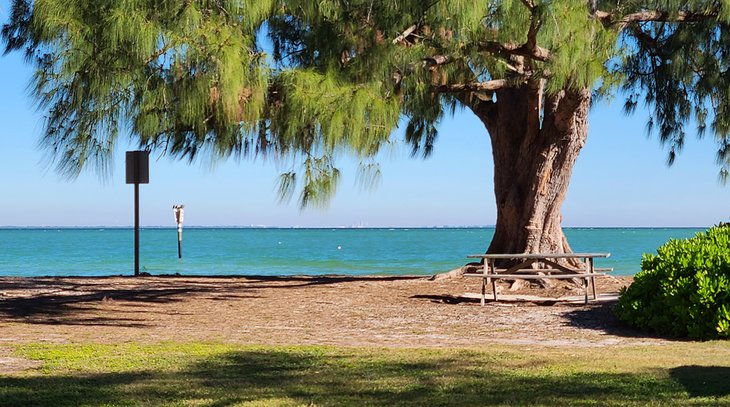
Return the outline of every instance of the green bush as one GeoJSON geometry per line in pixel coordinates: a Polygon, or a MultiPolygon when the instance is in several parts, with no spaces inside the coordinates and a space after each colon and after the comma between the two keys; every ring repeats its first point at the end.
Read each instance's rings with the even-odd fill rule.
{"type": "Polygon", "coordinates": [[[617,317],[634,326],[661,334],[698,339],[730,338],[730,224],[720,224],[687,240],[671,240],[657,250],[657,255],[645,254],[641,265],[642,271],[635,276],[634,283],[622,291],[616,310],[617,317]]]}

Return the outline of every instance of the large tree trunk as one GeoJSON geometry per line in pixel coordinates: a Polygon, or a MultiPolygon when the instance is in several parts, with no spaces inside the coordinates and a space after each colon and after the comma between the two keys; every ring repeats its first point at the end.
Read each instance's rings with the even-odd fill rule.
{"type": "Polygon", "coordinates": [[[496,231],[487,253],[570,253],[571,249],[562,231],[560,209],[565,198],[573,166],[587,138],[587,119],[591,96],[590,90],[586,89],[579,91],[565,90],[543,98],[541,84],[531,84],[516,88],[503,89],[496,92],[496,102],[481,102],[472,108],[485,125],[491,137],[494,163],[494,186],[497,208],[496,231]]]}

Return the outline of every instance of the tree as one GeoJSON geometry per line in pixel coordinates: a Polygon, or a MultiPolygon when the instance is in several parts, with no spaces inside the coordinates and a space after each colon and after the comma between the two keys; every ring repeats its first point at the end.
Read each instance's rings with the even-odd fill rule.
{"type": "MultiPolygon", "coordinates": [[[[190,159],[206,151],[217,157],[264,154],[298,158],[303,166],[302,203],[323,203],[334,192],[338,175],[333,159],[343,151],[359,156],[365,169],[377,171],[372,160],[402,120],[406,121],[406,139],[415,155],[429,156],[435,144],[439,119],[464,107],[480,119],[491,139],[495,170],[496,230],[488,252],[570,252],[562,230],[560,213],[574,164],[588,135],[588,111],[592,101],[613,95],[625,96],[629,113],[643,99],[654,111],[648,124],[668,146],[670,164],[681,149],[689,122],[696,119],[700,136],[709,126],[717,142],[721,177],[727,176],[730,159],[730,29],[730,2],[702,0],[549,0],[426,1],[324,0],[208,1],[162,2],[146,0],[103,1],[15,0],[10,21],[2,28],[7,51],[22,50],[39,68],[33,81],[36,99],[49,113],[44,140],[62,171],[75,175],[89,160],[104,164],[120,128],[126,126],[143,147],[190,159]],[[264,54],[264,30],[274,48],[271,57],[264,54]]],[[[297,182],[297,165],[281,178],[281,194],[290,194],[297,182]]]]}

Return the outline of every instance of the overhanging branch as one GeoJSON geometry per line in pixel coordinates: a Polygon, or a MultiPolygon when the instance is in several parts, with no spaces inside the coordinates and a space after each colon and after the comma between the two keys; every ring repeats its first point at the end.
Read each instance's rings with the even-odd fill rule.
{"type": "Polygon", "coordinates": [[[538,8],[533,5],[531,9],[530,27],[528,33],[526,43],[522,46],[533,55],[541,53],[538,49],[537,40],[537,36],[542,24],[538,8]]]}
{"type": "Polygon", "coordinates": [[[392,40],[392,43],[395,44],[402,42],[417,29],[417,25],[414,24],[405,29],[400,35],[392,40]]]}
{"type": "Polygon", "coordinates": [[[425,63],[430,67],[435,67],[448,64],[454,61],[454,58],[447,55],[437,55],[424,58],[425,63]]]}
{"type": "Polygon", "coordinates": [[[627,25],[636,22],[698,22],[708,20],[706,19],[716,17],[720,14],[718,8],[713,8],[711,11],[704,12],[680,11],[676,13],[671,13],[667,11],[659,10],[646,10],[628,14],[622,17],[618,17],[611,13],[599,10],[594,13],[594,16],[606,25],[616,25],[622,29],[627,25]]]}
{"type": "Polygon", "coordinates": [[[484,52],[489,52],[495,54],[504,54],[521,56],[533,59],[538,61],[545,62],[549,60],[550,54],[548,50],[537,45],[529,44],[520,45],[515,43],[502,43],[491,41],[485,42],[479,44],[478,50],[484,52]]]}
{"type": "Polygon", "coordinates": [[[517,85],[514,81],[509,81],[505,79],[497,79],[484,82],[478,82],[455,84],[449,84],[436,86],[436,91],[443,93],[457,93],[469,91],[493,91],[517,85]]]}

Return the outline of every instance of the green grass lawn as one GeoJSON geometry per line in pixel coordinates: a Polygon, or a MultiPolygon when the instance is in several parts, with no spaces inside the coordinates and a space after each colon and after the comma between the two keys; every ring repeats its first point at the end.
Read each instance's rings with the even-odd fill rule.
{"type": "Polygon", "coordinates": [[[487,349],[451,350],[353,348],[310,346],[292,347],[270,346],[242,346],[207,343],[184,343],[97,345],[24,344],[14,346],[14,356],[41,361],[40,367],[11,375],[0,374],[0,406],[169,405],[221,406],[242,405],[498,405],[730,405],[730,341],[720,342],[681,342],[658,346],[567,349],[499,346],[487,349]]]}

